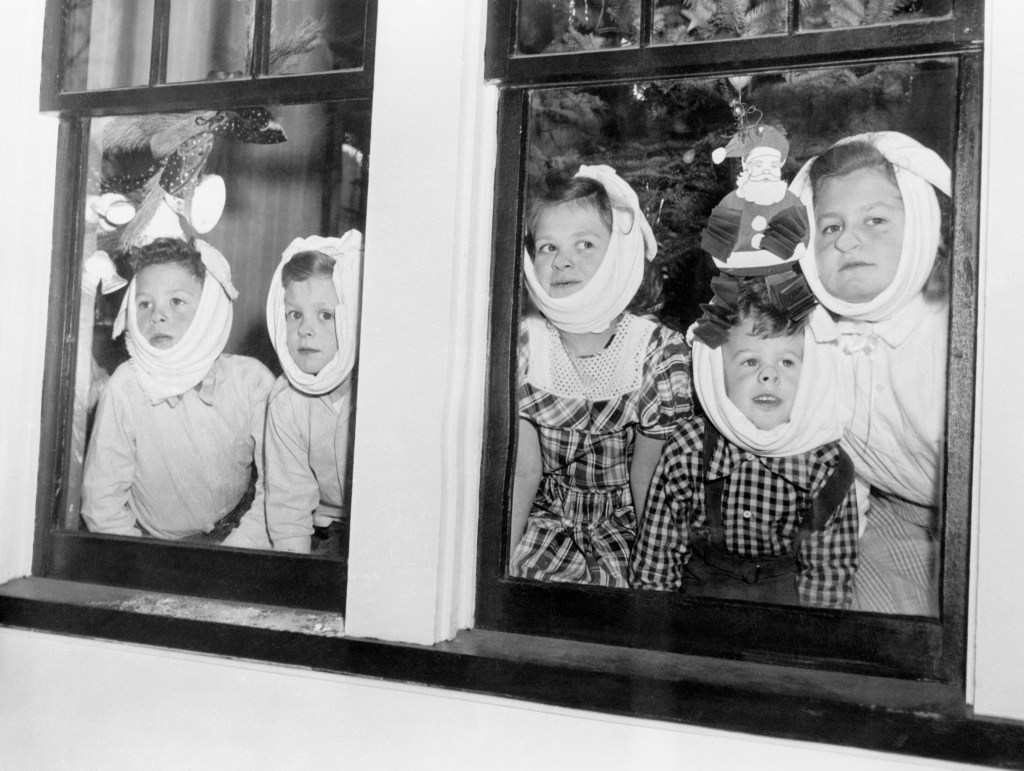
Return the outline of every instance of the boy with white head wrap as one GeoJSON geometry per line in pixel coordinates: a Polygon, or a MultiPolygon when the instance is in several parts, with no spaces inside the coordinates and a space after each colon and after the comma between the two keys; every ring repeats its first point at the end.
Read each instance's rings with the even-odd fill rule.
{"type": "Polygon", "coordinates": [[[936,191],[951,195],[951,170],[937,154],[904,134],[886,131],[853,136],[840,141],[822,156],[807,162],[790,187],[806,204],[811,223],[811,244],[800,264],[817,298],[833,315],[816,317],[810,327],[819,346],[829,351],[839,367],[839,398],[846,426],[842,443],[856,463],[862,505],[871,505],[861,543],[862,564],[858,574],[855,610],[936,616],[938,609],[939,531],[938,505],[945,416],[949,311],[948,296],[932,297],[924,292],[934,268],[941,239],[941,216],[936,191]],[[854,220],[843,213],[874,204],[885,195],[902,209],[902,243],[890,282],[871,296],[846,297],[826,287],[830,260],[878,262],[854,220]],[[854,199],[854,180],[873,174],[870,196],[854,199]],[[835,257],[839,234],[845,233],[848,243],[841,244],[842,257],[835,257]]]}
{"type": "Polygon", "coordinates": [[[535,203],[527,223],[529,237],[523,266],[528,292],[542,316],[528,316],[521,322],[518,402],[520,419],[512,517],[510,575],[538,580],[628,586],[628,561],[635,534],[636,518],[646,499],[647,487],[662,446],[677,424],[692,413],[688,368],[689,350],[683,337],[646,316],[660,301],[660,275],[653,261],[658,246],[633,189],[608,166],[582,166],[575,177],[558,177],[535,203]]]}
{"type": "Polygon", "coordinates": [[[222,353],[232,326],[232,300],[237,297],[226,259],[210,245],[199,240],[195,246],[176,238],[159,238],[133,252],[134,273],[114,326],[114,337],[125,331],[130,359],[114,371],[100,400],[87,455],[83,488],[83,517],[90,531],[123,535],[148,535],[168,539],[222,540],[228,546],[269,548],[263,510],[262,447],[265,404],[274,377],[255,359],[222,353]],[[174,316],[192,300],[178,291],[167,278],[194,284],[198,299],[191,319],[175,329],[174,316]],[[238,506],[250,485],[254,463],[258,477],[253,500],[245,511],[238,506]],[[140,279],[146,279],[147,290],[139,297],[140,279]]]}
{"type": "Polygon", "coordinates": [[[360,232],[352,229],[339,238],[314,236],[294,239],[284,251],[271,283],[267,301],[267,327],[284,372],[275,385],[269,400],[266,437],[267,526],[275,550],[340,554],[343,525],[347,522],[353,402],[353,371],[355,367],[362,241],[360,232]],[[297,300],[299,289],[313,290],[317,283],[327,302],[318,304],[297,300]],[[313,325],[312,312],[321,314],[320,338],[305,325],[313,325]],[[313,354],[307,359],[300,346],[307,346],[313,354]],[[325,363],[322,358],[333,347],[333,354],[325,363]]]}
{"type": "Polygon", "coordinates": [[[641,519],[629,575],[632,587],[684,592],[690,595],[842,609],[850,605],[858,557],[858,516],[851,463],[839,447],[842,427],[834,411],[834,370],[830,358],[819,356],[807,326],[808,307],[787,308],[769,289],[770,278],[723,275],[714,278],[715,299],[692,329],[694,386],[706,415],[684,423],[666,446],[652,481],[648,507],[641,519]]]}

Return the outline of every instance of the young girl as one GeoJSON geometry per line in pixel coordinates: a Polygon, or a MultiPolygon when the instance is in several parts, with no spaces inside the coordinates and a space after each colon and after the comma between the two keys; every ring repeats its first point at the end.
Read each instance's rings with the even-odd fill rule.
{"type": "Polygon", "coordinates": [[[267,319],[270,336],[284,371],[270,395],[265,438],[267,527],[274,549],[339,556],[344,548],[352,419],[352,372],[355,362],[361,234],[353,229],[340,238],[309,237],[296,239],[286,248],[273,278],[267,301],[267,319]]]}
{"type": "Polygon", "coordinates": [[[660,295],[660,275],[652,262],[657,245],[633,190],[608,166],[582,166],[576,176],[555,178],[530,211],[524,269],[528,292],[544,318],[526,317],[520,338],[519,433],[512,516],[510,574],[520,578],[628,587],[628,565],[637,523],[662,446],[679,421],[691,415],[689,349],[683,337],[642,314],[654,310],[660,295]]]}
{"type": "Polygon", "coordinates": [[[938,506],[946,395],[946,364],[949,308],[946,294],[935,297],[926,291],[941,241],[941,218],[936,189],[950,196],[950,170],[937,154],[898,132],[880,132],[847,138],[805,166],[792,185],[807,205],[814,225],[810,249],[801,264],[810,285],[833,318],[817,317],[811,326],[817,342],[834,349],[840,369],[841,398],[849,418],[842,443],[853,458],[864,492],[870,485],[869,511],[860,546],[861,557],[854,608],[879,612],[930,615],[938,614],[938,506]]]}
{"type": "Polygon", "coordinates": [[[132,251],[133,276],[115,324],[114,337],[125,331],[130,360],[116,369],[101,397],[87,455],[83,483],[83,517],[91,532],[216,541],[230,546],[268,548],[263,505],[262,444],[267,396],[274,381],[270,371],[255,359],[222,353],[232,325],[232,300],[237,297],[226,260],[215,248],[201,241],[192,244],[177,238],[159,238],[132,251]],[[255,462],[258,478],[251,506],[244,505],[255,462]]]}

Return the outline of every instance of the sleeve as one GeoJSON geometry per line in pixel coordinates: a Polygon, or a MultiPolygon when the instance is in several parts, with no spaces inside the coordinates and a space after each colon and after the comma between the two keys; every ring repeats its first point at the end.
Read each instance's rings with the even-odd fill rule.
{"type": "Polygon", "coordinates": [[[680,423],[693,416],[693,402],[691,386],[691,350],[683,335],[659,324],[651,337],[644,361],[639,408],[639,429],[644,435],[659,439],[667,439],[676,429],[680,423]]]}
{"type": "Polygon", "coordinates": [[[295,401],[291,392],[285,391],[272,399],[268,411],[266,433],[267,493],[267,521],[270,537],[276,550],[304,553],[309,553],[313,529],[313,513],[320,501],[319,485],[308,462],[310,453],[308,401],[304,396],[295,401]]]}
{"type": "MultiPolygon", "coordinates": [[[[856,485],[852,484],[840,505],[820,531],[811,532],[804,541],[797,556],[797,589],[800,602],[803,606],[845,609],[850,607],[853,594],[853,580],[857,569],[859,556],[858,551],[859,525],[856,485]]],[[[820,491],[835,470],[835,463],[827,465],[821,464],[822,471],[812,486],[812,496],[820,491]]]]}
{"type": "Polygon", "coordinates": [[[135,517],[128,504],[136,468],[134,422],[123,373],[112,377],[100,398],[86,459],[82,489],[82,515],[90,532],[126,535],[141,535],[135,517]]]}
{"type": "Polygon", "coordinates": [[[668,591],[677,591],[681,588],[689,537],[689,517],[693,504],[694,488],[689,440],[695,432],[687,425],[668,442],[652,478],[646,507],[639,521],[637,537],[630,563],[630,584],[632,588],[668,591]]]}
{"type": "Polygon", "coordinates": [[[249,396],[251,405],[249,430],[254,449],[253,454],[257,474],[253,501],[235,529],[223,540],[223,545],[236,547],[270,549],[271,545],[268,534],[265,500],[265,490],[266,482],[264,460],[264,446],[265,420],[269,395],[274,383],[274,379],[270,372],[260,363],[249,396]]]}

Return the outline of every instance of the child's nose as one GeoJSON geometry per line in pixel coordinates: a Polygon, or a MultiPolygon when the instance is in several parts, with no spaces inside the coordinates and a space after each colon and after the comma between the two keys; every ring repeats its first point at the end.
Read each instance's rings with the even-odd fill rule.
{"type": "Polygon", "coordinates": [[[859,245],[860,241],[859,237],[851,228],[844,228],[836,242],[836,248],[841,251],[847,251],[859,245]]]}
{"type": "Polygon", "coordinates": [[[778,381],[779,377],[778,372],[775,367],[767,366],[762,368],[759,374],[759,379],[762,383],[766,383],[778,381]]]}

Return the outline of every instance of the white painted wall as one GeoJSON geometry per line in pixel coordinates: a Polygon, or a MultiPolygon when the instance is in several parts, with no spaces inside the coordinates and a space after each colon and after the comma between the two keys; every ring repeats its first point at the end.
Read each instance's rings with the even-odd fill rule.
{"type": "MultiPolygon", "coordinates": [[[[479,0],[448,0],[420,19],[416,3],[381,3],[370,207],[355,509],[374,511],[374,518],[354,520],[349,631],[391,639],[426,642],[444,636],[469,617],[479,440],[493,144],[493,91],[479,84],[482,10],[479,0]],[[410,374],[421,386],[411,394],[403,386],[410,374]],[[380,346],[401,339],[405,347],[385,352],[380,346]]],[[[854,768],[937,767],[926,763],[822,747],[711,732],[256,664],[0,628],[0,757],[5,767],[33,769],[200,768],[302,768],[348,764],[358,768],[569,767],[854,768]]],[[[1015,587],[1024,528],[1016,482],[1024,449],[1024,421],[1017,403],[1024,345],[1016,322],[1020,278],[1019,202],[1013,174],[1021,123],[1016,104],[1024,85],[1015,32],[1024,28],[1024,11],[1018,3],[989,2],[986,142],[992,153],[986,171],[982,368],[979,377],[981,438],[976,489],[976,614],[970,663],[978,712],[1024,720],[1024,670],[1017,655],[1024,642],[1024,594],[1015,587]]],[[[5,270],[0,285],[0,345],[7,367],[0,389],[0,580],[27,574],[30,564],[52,215],[55,121],[36,115],[42,3],[22,3],[0,28],[4,128],[0,145],[0,219],[6,239],[5,270]]]]}

